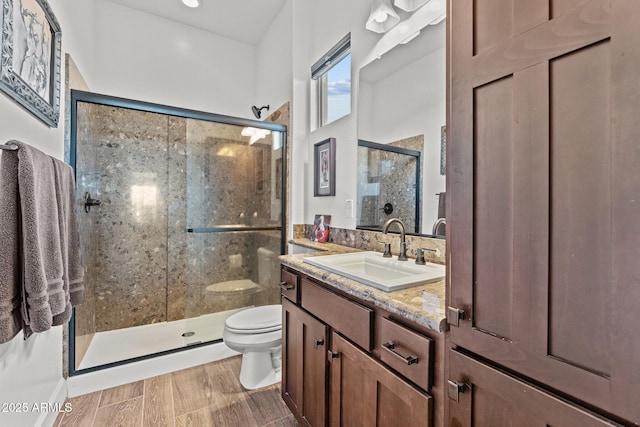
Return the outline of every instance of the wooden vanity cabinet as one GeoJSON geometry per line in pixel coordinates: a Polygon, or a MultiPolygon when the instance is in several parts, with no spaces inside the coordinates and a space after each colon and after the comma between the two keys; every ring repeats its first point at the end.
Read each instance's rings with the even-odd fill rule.
{"type": "MultiPolygon", "coordinates": [[[[434,399],[429,390],[441,396],[441,387],[432,388],[435,341],[390,317],[389,313],[342,295],[319,282],[293,270],[283,268],[283,280],[297,283],[296,304],[283,292],[282,397],[301,425],[318,427],[323,426],[434,426],[434,399]]],[[[438,420],[442,420],[442,411],[438,410],[438,420]]]]}
{"type": "Polygon", "coordinates": [[[327,366],[327,326],[310,315],[284,297],[282,301],[283,319],[282,364],[282,396],[285,402],[302,425],[309,426],[326,426],[327,366]]]}

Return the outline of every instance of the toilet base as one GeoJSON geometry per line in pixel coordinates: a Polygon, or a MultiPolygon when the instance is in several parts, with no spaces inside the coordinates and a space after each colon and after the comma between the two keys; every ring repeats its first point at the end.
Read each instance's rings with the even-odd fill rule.
{"type": "Polygon", "coordinates": [[[277,348],[268,350],[269,351],[249,351],[244,353],[242,357],[240,376],[240,383],[246,389],[251,390],[269,386],[277,383],[281,381],[281,345],[277,348]]]}

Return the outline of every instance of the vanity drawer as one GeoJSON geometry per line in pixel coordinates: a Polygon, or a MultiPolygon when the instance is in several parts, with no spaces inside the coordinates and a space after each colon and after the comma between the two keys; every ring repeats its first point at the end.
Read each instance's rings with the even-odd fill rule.
{"type": "Polygon", "coordinates": [[[381,318],[380,323],[380,360],[426,391],[430,390],[432,383],[432,357],[434,349],[433,340],[387,318],[381,318]]]}
{"type": "Polygon", "coordinates": [[[280,283],[282,295],[294,303],[298,303],[299,287],[299,276],[295,274],[289,272],[285,270],[281,270],[281,283],[280,283]]]}
{"type": "Polygon", "coordinates": [[[330,291],[303,278],[301,281],[301,293],[300,295],[302,307],[367,351],[372,350],[373,313],[372,310],[357,303],[342,297],[330,291]]]}

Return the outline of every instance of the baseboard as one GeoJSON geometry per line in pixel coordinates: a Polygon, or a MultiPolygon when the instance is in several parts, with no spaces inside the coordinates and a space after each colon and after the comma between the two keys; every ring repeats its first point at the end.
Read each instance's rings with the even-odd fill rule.
{"type": "MultiPolygon", "coordinates": [[[[53,390],[50,397],[46,402],[57,404],[62,409],[66,398],[66,382],[64,378],[60,378],[60,379],[53,390]]],[[[38,427],[53,427],[59,412],[55,411],[42,411],[40,415],[36,421],[35,426],[38,427]]]]}

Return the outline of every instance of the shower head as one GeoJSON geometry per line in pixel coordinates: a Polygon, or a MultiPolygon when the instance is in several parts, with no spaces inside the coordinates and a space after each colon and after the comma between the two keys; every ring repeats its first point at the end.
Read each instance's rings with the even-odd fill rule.
{"type": "Polygon", "coordinates": [[[251,107],[251,108],[255,117],[258,119],[262,118],[261,117],[261,111],[265,108],[268,112],[270,107],[271,106],[267,105],[259,108],[255,105],[251,107]]]}

